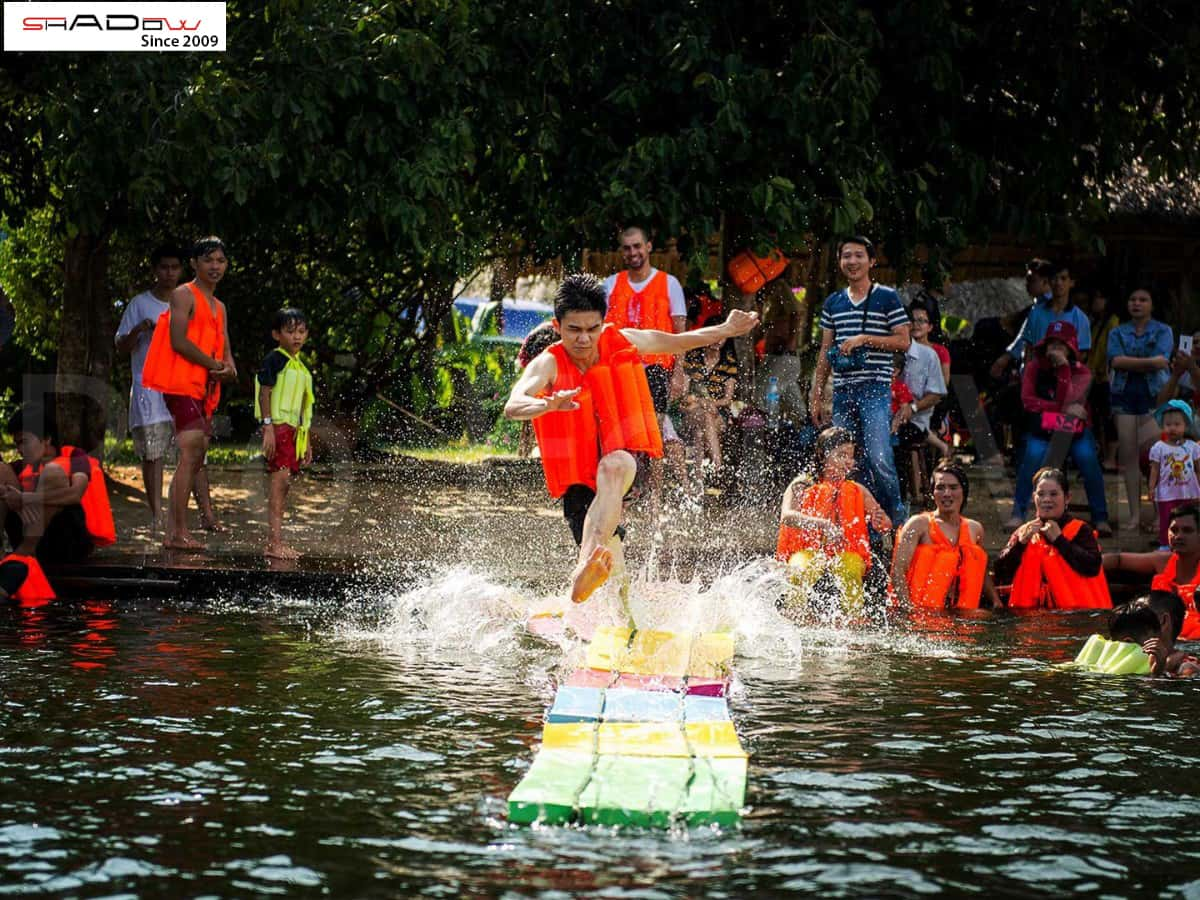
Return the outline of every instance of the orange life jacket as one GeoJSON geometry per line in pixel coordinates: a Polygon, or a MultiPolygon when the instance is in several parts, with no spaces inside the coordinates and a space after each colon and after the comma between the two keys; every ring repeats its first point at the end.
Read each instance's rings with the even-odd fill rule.
{"type": "Polygon", "coordinates": [[[727,272],[739,291],[744,294],[753,294],[785,271],[789,261],[777,247],[765,257],[759,257],[749,250],[744,250],[733,257],[727,265],[727,272]]]}
{"type": "MultiPolygon", "coordinates": [[[[608,305],[605,321],[613,324],[619,329],[628,328],[657,330],[673,333],[674,329],[670,314],[670,305],[667,273],[659,269],[639,293],[633,290],[627,271],[618,272],[608,305]]],[[[675,357],[671,354],[649,354],[641,357],[645,365],[658,365],[670,370],[675,365],[675,357]]]]}
{"type": "Polygon", "coordinates": [[[584,373],[571,361],[560,341],[546,349],[556,358],[557,377],[546,393],[583,388],[575,398],[579,409],[547,412],[532,419],[550,495],[560,498],[572,484],[583,484],[595,490],[598,463],[602,456],[619,449],[661,457],[663,453],[662,440],[644,368],[633,345],[615,327],[605,326],[599,338],[597,362],[584,373]]]}
{"type": "MultiPolygon", "coordinates": [[[[95,546],[106,546],[116,541],[115,528],[105,478],[97,460],[90,455],[85,455],[89,463],[88,483],[80,502],[84,511],[86,528],[95,546]]],[[[19,476],[23,491],[32,492],[35,488],[44,466],[32,467],[26,464],[19,476]]],[[[60,450],[60,455],[51,461],[65,472],[69,481],[71,473],[71,457],[76,448],[65,444],[60,450]]]]}
{"type": "Polygon", "coordinates": [[[843,552],[851,552],[861,557],[869,569],[871,559],[863,490],[857,483],[848,479],[836,484],[823,480],[807,488],[802,494],[798,511],[803,516],[833,522],[841,527],[843,536],[841,542],[829,542],[818,529],[798,528],[781,523],[778,534],[776,558],[785,562],[801,549],[819,550],[830,556],[843,552]]]}
{"type": "MultiPolygon", "coordinates": [[[[168,394],[185,396],[204,401],[204,413],[210,417],[218,405],[220,394],[219,383],[210,379],[210,372],[203,366],[189,361],[172,348],[170,338],[170,308],[160,315],[154,331],[144,364],[142,378],[144,387],[168,394]]],[[[215,302],[210,305],[202,290],[190,281],[187,285],[194,295],[194,307],[186,332],[187,338],[203,352],[217,360],[224,359],[224,315],[215,302]]]]}
{"type": "Polygon", "coordinates": [[[906,575],[911,603],[914,608],[929,611],[941,611],[949,607],[961,609],[978,609],[988,562],[987,552],[974,541],[967,521],[962,519],[956,545],[948,540],[935,520],[934,513],[928,515],[930,543],[918,544],[906,575]]]}
{"type": "Polygon", "coordinates": [[[1151,589],[1172,591],[1181,597],[1185,606],[1185,617],[1179,638],[1185,640],[1193,640],[1200,639],[1200,612],[1196,607],[1195,594],[1200,585],[1200,567],[1195,571],[1192,582],[1181,584],[1177,582],[1178,554],[1172,554],[1163,572],[1152,578],[1151,589]]]}
{"type": "Polygon", "coordinates": [[[57,597],[49,583],[36,557],[12,553],[0,560],[0,564],[12,561],[23,563],[27,568],[27,575],[17,591],[10,596],[24,606],[30,607],[43,605],[57,597]]]}
{"type": "MultiPolygon", "coordinates": [[[[1085,577],[1076,572],[1062,557],[1053,546],[1045,542],[1040,535],[1035,535],[1026,547],[1011,588],[1008,607],[1019,609],[1042,608],[1072,609],[1111,608],[1112,604],[1106,578],[1102,569],[1096,576],[1085,577]]],[[[1075,518],[1061,531],[1067,540],[1073,540],[1085,523],[1075,518]]]]}

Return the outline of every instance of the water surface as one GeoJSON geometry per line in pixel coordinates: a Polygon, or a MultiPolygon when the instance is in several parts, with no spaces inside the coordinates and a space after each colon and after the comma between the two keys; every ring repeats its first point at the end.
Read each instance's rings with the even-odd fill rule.
{"type": "Polygon", "coordinates": [[[505,822],[505,798],[530,762],[555,681],[580,657],[578,643],[542,643],[523,634],[520,615],[538,588],[459,570],[389,594],[349,597],[344,605],[277,597],[166,603],[129,597],[29,611],[0,605],[0,894],[83,896],[486,896],[739,897],[794,892],[836,896],[997,895],[1200,896],[1200,750],[1196,750],[1198,684],[1069,674],[1047,664],[1070,657],[1100,621],[1086,616],[995,616],[866,630],[796,627],[774,613],[769,580],[759,571],[738,571],[704,585],[662,584],[648,590],[668,625],[736,626],[739,652],[731,711],[751,759],[747,814],[741,828],[651,832],[588,828],[514,828],[505,822]]]}

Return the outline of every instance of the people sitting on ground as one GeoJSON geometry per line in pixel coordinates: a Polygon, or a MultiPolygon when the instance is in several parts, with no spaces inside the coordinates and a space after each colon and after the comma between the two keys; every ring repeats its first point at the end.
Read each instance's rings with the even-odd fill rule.
{"type": "Polygon", "coordinates": [[[1149,288],[1139,287],[1130,293],[1127,305],[1130,319],[1114,328],[1108,338],[1107,357],[1111,372],[1111,403],[1118,439],[1118,462],[1125,484],[1128,509],[1122,525],[1123,529],[1135,531],[1141,526],[1142,505],[1140,460],[1142,451],[1154,441],[1157,431],[1152,413],[1156,406],[1155,399],[1169,378],[1169,359],[1173,345],[1172,331],[1168,326],[1152,318],[1153,298],[1149,288]]]}
{"type": "Polygon", "coordinates": [[[1032,479],[1036,517],[1018,527],[994,564],[994,575],[997,586],[1011,586],[1006,605],[1014,609],[1051,608],[1056,609],[1108,608],[1112,606],[1107,582],[1102,569],[1102,553],[1094,531],[1083,522],[1068,513],[1069,488],[1066,476],[1060,469],[1045,467],[1036,472],[1032,479]]]}
{"type": "Polygon", "coordinates": [[[54,598],[42,569],[43,565],[75,564],[86,558],[95,547],[114,543],[115,533],[105,480],[97,462],[81,449],[60,445],[52,411],[38,404],[27,404],[11,417],[6,428],[16,443],[21,458],[10,465],[0,465],[0,499],[5,517],[4,526],[12,550],[0,572],[0,588],[7,595],[27,602],[54,598]]]}
{"type": "Polygon", "coordinates": [[[313,413],[314,400],[312,375],[298,356],[309,335],[306,316],[300,309],[288,307],[277,311],[273,320],[271,334],[277,345],[265,358],[255,379],[255,414],[262,426],[262,452],[266,463],[269,482],[268,507],[268,538],[263,554],[269,558],[296,560],[301,555],[282,541],[282,522],[284,509],[292,478],[299,474],[301,465],[311,465],[312,450],[309,438],[313,413]]]}
{"type": "Polygon", "coordinates": [[[1078,350],[1074,326],[1064,320],[1052,323],[1023,372],[1022,399],[1027,417],[1026,443],[1018,471],[1012,515],[1005,528],[1016,529],[1027,514],[1034,474],[1040,467],[1058,464],[1069,453],[1082,475],[1094,525],[1100,536],[1111,536],[1102,470],[1098,456],[1095,440],[1087,426],[1088,414],[1086,399],[1091,376],[1088,368],[1077,360],[1078,350]]]}
{"type": "MultiPolygon", "coordinates": [[[[941,372],[943,389],[941,398],[929,412],[929,423],[925,428],[925,440],[943,459],[950,456],[950,446],[939,437],[938,430],[942,423],[945,413],[945,404],[951,377],[951,357],[948,347],[934,339],[942,334],[936,311],[936,303],[928,293],[924,292],[908,307],[912,324],[911,333],[913,344],[929,348],[936,354],[941,372]]],[[[919,419],[923,417],[922,413],[913,417],[919,419]]]]}
{"type": "Polygon", "coordinates": [[[1103,568],[1115,577],[1120,575],[1149,578],[1151,589],[1174,591],[1185,604],[1185,617],[1182,627],[1182,637],[1187,640],[1200,639],[1200,615],[1197,604],[1197,591],[1200,587],[1200,503],[1175,506],[1170,512],[1167,539],[1169,549],[1143,553],[1125,552],[1107,553],[1103,555],[1103,568]]]}
{"type": "Polygon", "coordinates": [[[1149,658],[1150,675],[1166,677],[1190,677],[1200,674],[1200,659],[1175,648],[1184,615],[1183,605],[1178,596],[1168,591],[1153,590],[1149,595],[1114,608],[1109,620],[1110,640],[1138,644],[1149,658]]]}
{"type": "Polygon", "coordinates": [[[1182,399],[1195,405],[1196,386],[1200,385],[1200,329],[1191,335],[1191,352],[1178,348],[1172,356],[1168,380],[1159,391],[1156,401],[1159,406],[1171,399],[1182,399]]]}
{"type": "Polygon", "coordinates": [[[939,611],[1000,606],[988,570],[988,556],[983,547],[984,529],[979,522],[961,515],[969,494],[969,484],[965,470],[955,462],[944,460],[934,470],[931,478],[935,511],[913,515],[898,532],[892,571],[892,583],[900,607],[924,611],[939,611]]]}
{"type": "Polygon", "coordinates": [[[1157,509],[1159,550],[1167,549],[1167,535],[1171,509],[1200,500],[1200,479],[1197,474],[1197,464],[1200,460],[1200,445],[1195,440],[1195,426],[1191,407],[1183,400],[1171,400],[1155,411],[1155,419],[1161,431],[1161,439],[1152,446],[1149,455],[1150,467],[1149,490],[1157,509]]]}
{"type": "Polygon", "coordinates": [[[687,380],[687,391],[680,400],[680,406],[691,434],[697,462],[708,460],[714,470],[719,472],[723,466],[721,439],[727,425],[738,382],[738,364],[736,351],[731,339],[690,351],[685,356],[683,362],[684,374],[687,380]]]}
{"type": "Polygon", "coordinates": [[[815,454],[819,481],[808,486],[802,477],[793,479],[782,498],[776,558],[787,563],[798,590],[792,605],[798,611],[813,602],[827,583],[835,584],[843,612],[859,614],[865,606],[863,578],[871,564],[869,525],[880,533],[891,529],[891,521],[869,490],[848,477],[855,466],[855,450],[852,434],[845,428],[829,427],[822,431],[816,442],[815,454]]]}

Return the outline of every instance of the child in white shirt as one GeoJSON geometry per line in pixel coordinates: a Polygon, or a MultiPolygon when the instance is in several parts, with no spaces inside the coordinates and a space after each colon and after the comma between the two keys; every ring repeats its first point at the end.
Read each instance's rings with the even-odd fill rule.
{"type": "Polygon", "coordinates": [[[1167,549],[1167,531],[1171,509],[1177,506],[1200,499],[1200,480],[1197,476],[1197,464],[1200,460],[1200,444],[1189,438],[1193,431],[1193,417],[1191,407],[1184,401],[1176,399],[1168,402],[1156,411],[1155,416],[1162,430],[1162,438],[1149,450],[1150,472],[1149,489],[1158,511],[1160,549],[1167,549]]]}

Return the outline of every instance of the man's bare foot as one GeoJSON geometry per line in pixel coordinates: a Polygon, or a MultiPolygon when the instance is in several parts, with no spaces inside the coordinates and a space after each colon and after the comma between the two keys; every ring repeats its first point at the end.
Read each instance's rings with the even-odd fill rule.
{"type": "Polygon", "coordinates": [[[302,555],[297,551],[280,543],[281,544],[268,544],[264,551],[264,557],[288,560],[298,560],[302,555]]]}
{"type": "Polygon", "coordinates": [[[192,538],[190,534],[185,533],[168,536],[163,543],[163,548],[167,550],[198,551],[202,551],[206,549],[204,545],[192,538]]]}
{"type": "Polygon", "coordinates": [[[572,581],[571,599],[573,603],[581,603],[585,601],[601,586],[609,579],[613,564],[613,553],[607,548],[602,546],[596,548],[588,559],[575,571],[572,581]]]}

